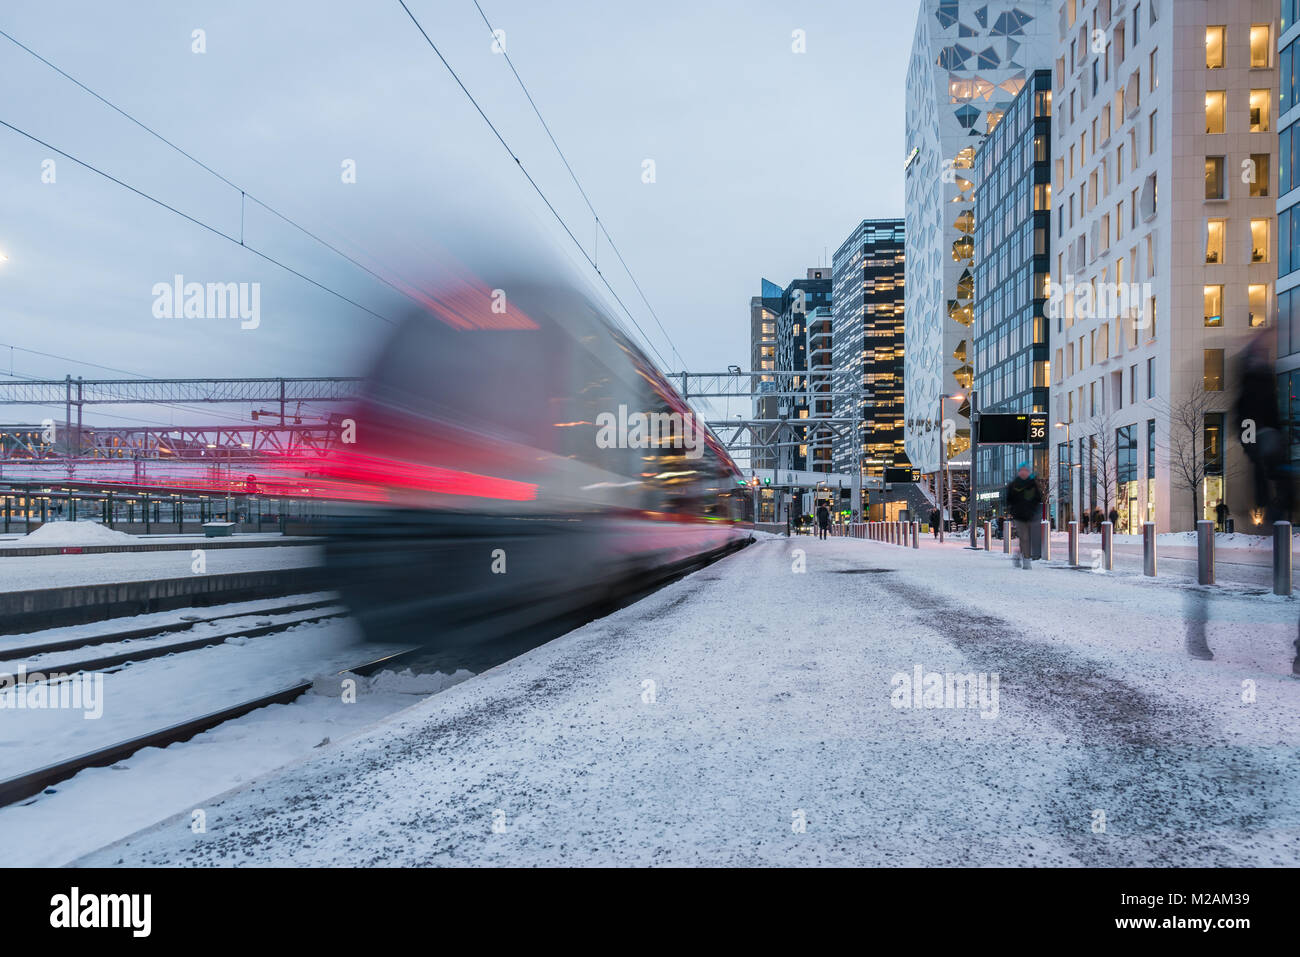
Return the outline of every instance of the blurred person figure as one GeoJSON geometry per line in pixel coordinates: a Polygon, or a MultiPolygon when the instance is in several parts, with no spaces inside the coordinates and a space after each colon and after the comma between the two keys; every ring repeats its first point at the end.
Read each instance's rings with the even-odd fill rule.
{"type": "Polygon", "coordinates": [[[1215,507],[1217,530],[1223,532],[1227,532],[1227,520],[1229,511],[1224,501],[1220,499],[1215,507]]]}
{"type": "Polygon", "coordinates": [[[1266,524],[1291,519],[1294,497],[1291,474],[1287,461],[1287,444],[1277,400],[1277,380],[1267,341],[1261,332],[1253,338],[1242,354],[1236,412],[1243,451],[1252,465],[1254,492],[1257,507],[1264,510],[1266,524]]]}
{"type": "Polygon", "coordinates": [[[929,522],[933,538],[937,540],[939,533],[939,523],[941,519],[939,508],[935,508],[930,511],[929,522]]]}
{"type": "Polygon", "coordinates": [[[1036,478],[1032,473],[1028,462],[1023,462],[1018,465],[1017,475],[1006,487],[1006,498],[1008,511],[1013,519],[1019,544],[1018,560],[1021,568],[1030,570],[1036,550],[1031,537],[1033,525],[1041,513],[1042,495],[1036,478]]]}
{"type": "Polygon", "coordinates": [[[825,540],[827,537],[830,524],[830,511],[824,503],[818,506],[816,513],[820,539],[825,540]]]}

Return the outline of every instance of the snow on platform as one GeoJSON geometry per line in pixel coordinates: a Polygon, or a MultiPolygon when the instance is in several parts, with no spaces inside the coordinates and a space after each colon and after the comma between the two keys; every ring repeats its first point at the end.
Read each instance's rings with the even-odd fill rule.
{"type": "Polygon", "coordinates": [[[21,546],[39,546],[66,545],[70,546],[103,544],[108,545],[128,545],[136,542],[136,537],[95,522],[87,521],[57,521],[47,523],[16,540],[21,546]]]}
{"type": "Polygon", "coordinates": [[[392,716],[358,737],[321,748],[306,760],[205,804],[207,832],[195,835],[187,812],[81,860],[86,864],[204,865],[649,864],[810,865],[1300,865],[1300,682],[1290,675],[1300,604],[1242,587],[1209,588],[1042,566],[1023,572],[1002,555],[923,546],[919,551],[857,540],[766,539],[643,600],[392,716]],[[985,695],[957,707],[926,707],[900,687],[919,668],[922,673],[983,674],[985,695]]]}
{"type": "MultiPolygon", "coordinates": [[[[186,577],[193,573],[191,550],[182,550],[36,556],[23,558],[9,557],[0,562],[0,592],[6,592],[122,582],[186,577]]],[[[207,575],[312,566],[319,565],[324,551],[319,545],[288,546],[230,549],[204,549],[201,539],[196,539],[193,548],[203,550],[207,575]]]]}

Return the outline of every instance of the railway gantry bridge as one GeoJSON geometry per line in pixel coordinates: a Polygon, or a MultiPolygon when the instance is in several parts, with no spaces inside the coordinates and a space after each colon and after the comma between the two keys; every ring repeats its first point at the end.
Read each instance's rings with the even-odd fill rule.
{"type": "Polygon", "coordinates": [[[42,422],[0,426],[0,468],[5,478],[75,477],[79,473],[102,477],[129,471],[135,484],[143,484],[150,462],[195,463],[219,468],[267,460],[309,460],[323,456],[339,438],[338,414],[304,415],[303,406],[346,402],[356,398],[359,379],[352,377],[132,379],[86,379],[68,376],[61,380],[23,380],[0,383],[0,406],[63,407],[62,422],[46,417],[42,422]],[[247,410],[247,420],[215,424],[86,426],[82,416],[87,406],[194,407],[234,406],[247,410]]]}

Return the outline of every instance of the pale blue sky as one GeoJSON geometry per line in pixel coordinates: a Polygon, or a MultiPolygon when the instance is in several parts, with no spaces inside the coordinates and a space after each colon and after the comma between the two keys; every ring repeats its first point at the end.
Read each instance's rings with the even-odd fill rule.
{"type": "MultiPolygon", "coordinates": [[[[763,276],[784,283],[835,250],[859,219],[902,215],[903,86],[917,0],[612,3],[607,0],[480,0],[585,188],[688,366],[703,371],[747,362],[748,301],[763,276]],[[642,161],[655,160],[657,182],[642,183],[642,161]],[[795,29],[806,31],[807,53],[791,52],[795,29]]],[[[427,280],[451,260],[484,276],[562,273],[583,284],[596,280],[395,0],[339,0],[103,3],[95,0],[13,0],[0,8],[0,27],[250,192],[357,257],[411,283],[427,280]],[[357,162],[357,183],[341,183],[340,163],[357,162]],[[207,53],[191,52],[191,31],[205,29],[207,53]]],[[[0,126],[0,305],[0,342],[155,376],[352,375],[388,327],[244,250],[0,126]],[[192,281],[261,281],[263,322],[256,331],[218,320],[161,320],[153,317],[151,287],[179,272],[192,281]],[[56,159],[57,182],[41,182],[42,160],[56,159]]],[[[240,194],[163,145],[1,37],[0,118],[229,234],[240,233],[240,194]]],[[[469,0],[408,0],[411,9],[589,251],[595,232],[591,217],[469,0]]],[[[404,298],[246,204],[246,242],[387,316],[401,313],[404,298]]],[[[681,365],[603,242],[600,265],[673,372],[681,365]]],[[[26,375],[108,377],[106,370],[14,352],[13,369],[26,375]]],[[[0,350],[0,372],[11,369],[8,348],[0,350]]]]}

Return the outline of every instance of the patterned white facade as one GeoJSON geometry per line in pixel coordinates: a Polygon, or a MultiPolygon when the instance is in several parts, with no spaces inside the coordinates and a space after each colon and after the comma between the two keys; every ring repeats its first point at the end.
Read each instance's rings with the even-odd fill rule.
{"type": "Polygon", "coordinates": [[[924,472],[938,471],[942,416],[956,421],[949,454],[957,454],[969,445],[969,403],[949,400],[940,416],[940,395],[968,394],[971,378],[973,302],[975,151],[1035,69],[1050,67],[1056,53],[1055,5],[1049,0],[922,0],[907,78],[906,128],[908,140],[905,177],[906,257],[905,357],[904,361],[905,449],[912,464],[924,472]]]}

